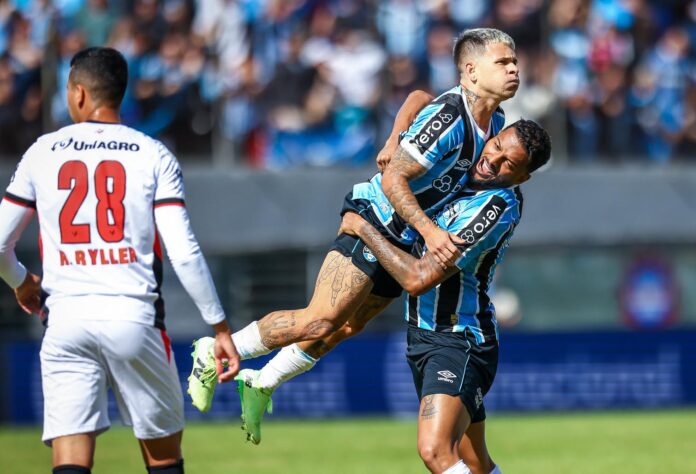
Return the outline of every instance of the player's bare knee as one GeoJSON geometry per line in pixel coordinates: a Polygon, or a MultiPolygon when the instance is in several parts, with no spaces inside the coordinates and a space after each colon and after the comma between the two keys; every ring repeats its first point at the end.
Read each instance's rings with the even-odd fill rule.
{"type": "Polygon", "coordinates": [[[448,467],[453,463],[451,461],[454,457],[452,451],[445,443],[436,442],[438,441],[430,439],[428,440],[419,440],[418,449],[419,455],[426,466],[433,472],[440,472],[448,467]]]}

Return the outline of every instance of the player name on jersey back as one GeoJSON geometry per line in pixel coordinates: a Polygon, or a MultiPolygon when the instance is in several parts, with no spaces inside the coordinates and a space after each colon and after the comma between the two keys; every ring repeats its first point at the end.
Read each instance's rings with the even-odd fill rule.
{"type": "Polygon", "coordinates": [[[81,250],[76,250],[70,254],[72,258],[68,256],[69,254],[60,249],[59,253],[61,266],[70,265],[123,265],[137,262],[137,257],[135,249],[131,247],[121,247],[119,248],[107,248],[109,249],[100,248],[81,250]]]}
{"type": "MultiPolygon", "coordinates": [[[[111,296],[115,301],[130,300],[119,309],[119,303],[109,303],[97,311],[116,314],[125,308],[132,312],[137,309],[143,322],[153,323],[156,313],[154,302],[158,300],[161,281],[161,254],[155,226],[154,209],[159,205],[184,205],[184,194],[180,167],[173,155],[158,141],[124,125],[87,122],[65,127],[56,132],[41,136],[24,155],[7,190],[6,198],[16,204],[34,207],[38,213],[44,273],[42,285],[49,295],[48,306],[53,314],[52,304],[60,300],[62,308],[68,308],[64,301],[87,295],[111,296]]],[[[72,310],[78,313],[75,317],[88,317],[87,312],[95,310],[73,301],[72,310]]]]}

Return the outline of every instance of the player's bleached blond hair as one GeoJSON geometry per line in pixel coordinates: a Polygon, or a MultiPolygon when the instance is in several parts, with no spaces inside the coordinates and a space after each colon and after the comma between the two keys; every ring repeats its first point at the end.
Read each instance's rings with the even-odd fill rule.
{"type": "Polygon", "coordinates": [[[453,49],[453,59],[456,67],[461,72],[460,67],[461,59],[484,53],[486,48],[489,44],[502,43],[508,45],[514,52],[515,48],[514,40],[506,33],[500,30],[492,28],[475,28],[465,30],[456,38],[453,49]]]}

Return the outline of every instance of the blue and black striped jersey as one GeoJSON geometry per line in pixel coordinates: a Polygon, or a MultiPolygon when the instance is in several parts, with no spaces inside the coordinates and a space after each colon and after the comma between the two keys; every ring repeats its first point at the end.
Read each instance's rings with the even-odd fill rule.
{"type": "MultiPolygon", "coordinates": [[[[406,319],[410,324],[423,329],[441,332],[462,332],[469,329],[480,343],[497,337],[497,327],[494,308],[487,293],[496,267],[501,260],[521,215],[522,207],[522,197],[519,187],[466,193],[446,206],[434,219],[438,226],[461,237],[467,243],[461,248],[462,256],[455,264],[462,270],[420,297],[408,297],[406,304],[406,319]]],[[[414,247],[414,253],[420,257],[427,251],[418,242],[414,247]]]]}
{"type": "MultiPolygon", "coordinates": [[[[466,184],[468,170],[478,159],[487,139],[502,131],[505,119],[502,109],[498,108],[491,119],[488,130],[482,131],[477,125],[472,116],[462,92],[462,86],[457,86],[441,95],[422,110],[407,132],[402,137],[401,145],[409,155],[427,170],[424,174],[410,183],[410,187],[421,207],[429,217],[433,217],[443,206],[454,199],[456,195],[466,184]]],[[[370,219],[373,223],[382,225],[394,239],[404,244],[412,244],[418,236],[394,210],[382,189],[382,174],[377,174],[370,181],[355,185],[353,189],[353,199],[369,199],[375,219],[370,219]]]]}

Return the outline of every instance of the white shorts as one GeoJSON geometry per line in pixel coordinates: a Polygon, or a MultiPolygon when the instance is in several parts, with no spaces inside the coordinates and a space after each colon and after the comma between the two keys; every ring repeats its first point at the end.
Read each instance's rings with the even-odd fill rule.
{"type": "Polygon", "coordinates": [[[173,355],[166,333],[160,329],[129,321],[103,321],[81,320],[71,321],[64,319],[57,323],[50,324],[44,336],[40,353],[44,402],[44,429],[42,439],[48,445],[56,437],[83,433],[102,432],[109,428],[107,386],[113,390],[123,422],[132,427],[137,439],[157,439],[176,433],[184,428],[183,396],[173,355]]]}

